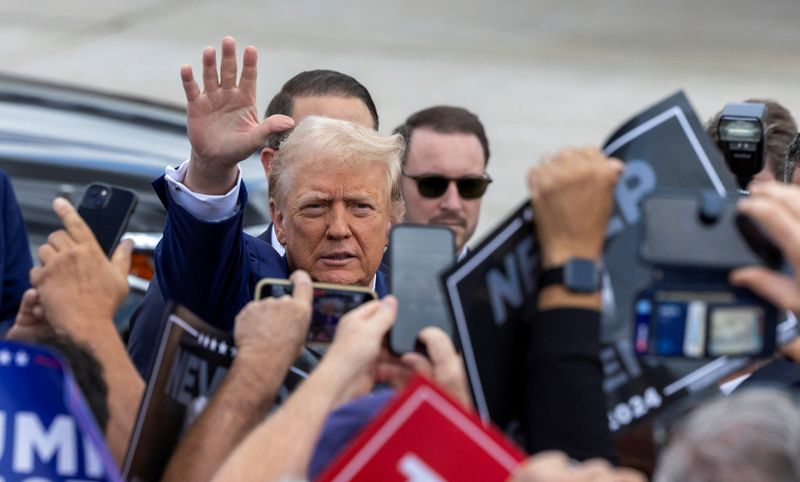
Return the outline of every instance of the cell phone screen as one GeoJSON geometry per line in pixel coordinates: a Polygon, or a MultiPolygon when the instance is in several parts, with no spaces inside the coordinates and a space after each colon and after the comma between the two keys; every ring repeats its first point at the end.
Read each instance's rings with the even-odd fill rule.
{"type": "MultiPolygon", "coordinates": [[[[373,291],[361,288],[326,284],[322,283],[313,283],[313,290],[312,318],[307,338],[307,344],[314,346],[326,346],[332,342],[339,322],[342,316],[361,305],[377,298],[373,291]]],[[[279,297],[292,294],[292,284],[287,280],[266,280],[270,282],[259,282],[256,298],[279,297]]]]}
{"type": "Polygon", "coordinates": [[[454,262],[455,254],[454,236],[452,230],[439,226],[397,225],[391,231],[389,248],[390,270],[389,274],[391,293],[398,298],[398,316],[390,334],[390,347],[394,353],[399,354],[414,351],[418,334],[425,326],[438,326],[452,337],[453,331],[452,324],[440,280],[440,273],[454,262]]]}

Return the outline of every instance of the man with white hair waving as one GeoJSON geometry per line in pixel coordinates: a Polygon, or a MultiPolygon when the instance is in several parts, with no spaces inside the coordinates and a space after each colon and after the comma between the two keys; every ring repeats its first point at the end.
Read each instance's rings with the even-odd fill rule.
{"type": "Polygon", "coordinates": [[[238,86],[235,41],[228,36],[223,40],[219,79],[213,47],[203,51],[203,81],[205,92],[201,92],[188,65],[180,70],[188,105],[188,132],[192,147],[191,158],[177,169],[168,168],[166,175],[153,183],[168,212],[164,235],[156,253],[157,277],[164,297],[185,305],[201,317],[224,329],[230,329],[235,316],[252,297],[255,283],[263,277],[285,277],[296,268],[309,272],[313,280],[371,287],[381,296],[387,292],[383,275],[377,272],[392,222],[402,219],[403,205],[398,184],[403,143],[399,136],[381,136],[373,130],[350,122],[312,116],[302,120],[282,144],[269,171],[270,205],[278,241],[286,247],[286,258],[281,258],[268,243],[242,233],[243,206],[248,197],[239,175],[238,163],[263,146],[269,135],[294,127],[293,119],[279,114],[260,121],[255,107],[256,48],[246,47],[243,57],[243,66],[238,86]]]}

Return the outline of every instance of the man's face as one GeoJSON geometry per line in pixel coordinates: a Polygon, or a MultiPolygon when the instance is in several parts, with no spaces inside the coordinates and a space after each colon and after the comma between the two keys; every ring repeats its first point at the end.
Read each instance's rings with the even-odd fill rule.
{"type": "MultiPolygon", "coordinates": [[[[413,176],[439,175],[451,178],[458,178],[468,176],[480,176],[484,175],[485,161],[483,151],[478,139],[474,134],[454,133],[439,133],[424,127],[413,130],[409,142],[409,147],[403,173],[413,176]]],[[[457,252],[461,250],[475,230],[480,212],[481,199],[463,199],[459,194],[455,183],[451,182],[444,194],[436,198],[427,198],[421,195],[414,180],[403,175],[401,183],[402,192],[406,207],[405,221],[414,223],[443,225],[452,229],[455,235],[457,252]]]]}
{"type": "Polygon", "coordinates": [[[349,121],[370,128],[375,128],[372,116],[364,102],[355,97],[342,97],[326,95],[324,96],[311,96],[297,97],[293,99],[292,118],[297,122],[309,115],[315,115],[349,121]]]}
{"type": "Polygon", "coordinates": [[[286,248],[288,262],[291,269],[304,269],[316,281],[353,285],[369,286],[380,264],[390,227],[389,196],[385,168],[379,164],[357,169],[333,166],[333,160],[320,159],[311,166],[296,166],[287,179],[290,185],[282,207],[275,209],[274,223],[277,237],[286,248]]]}

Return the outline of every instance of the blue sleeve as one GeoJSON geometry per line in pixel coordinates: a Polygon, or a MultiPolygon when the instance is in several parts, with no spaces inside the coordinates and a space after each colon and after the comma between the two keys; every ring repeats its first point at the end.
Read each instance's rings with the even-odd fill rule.
{"type": "Polygon", "coordinates": [[[0,300],[0,322],[5,327],[10,326],[16,315],[22,295],[30,286],[29,281],[29,272],[32,266],[32,260],[27,236],[20,209],[17,203],[10,181],[4,173],[0,173],[0,200],[3,218],[0,227],[0,273],[2,273],[2,296],[0,300]]]}
{"type": "MultiPolygon", "coordinates": [[[[245,304],[252,299],[250,284],[252,266],[248,259],[243,228],[244,208],[228,219],[218,222],[208,222],[198,219],[172,200],[167,192],[168,186],[163,176],[152,183],[167,211],[167,218],[164,230],[164,235],[155,252],[156,275],[163,299],[179,303],[213,326],[230,330],[236,315],[245,304]]],[[[247,201],[246,188],[242,184],[238,206],[245,206],[247,201]]]]}
{"type": "Polygon", "coordinates": [[[130,331],[127,343],[127,350],[132,361],[138,371],[145,381],[149,380],[151,370],[152,358],[158,345],[158,339],[161,332],[161,323],[164,318],[166,304],[159,288],[158,282],[155,277],[150,283],[144,298],[131,316],[129,322],[130,331]]]}

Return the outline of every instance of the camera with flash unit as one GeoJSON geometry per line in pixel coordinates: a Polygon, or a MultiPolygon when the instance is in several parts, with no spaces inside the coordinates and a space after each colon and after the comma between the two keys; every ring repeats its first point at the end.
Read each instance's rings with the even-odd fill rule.
{"type": "Polygon", "coordinates": [[[730,170],[737,178],[740,188],[744,190],[753,177],[764,168],[766,106],[762,103],[728,103],[723,110],[717,127],[718,131],[719,145],[723,153],[727,165],[730,170]]]}

